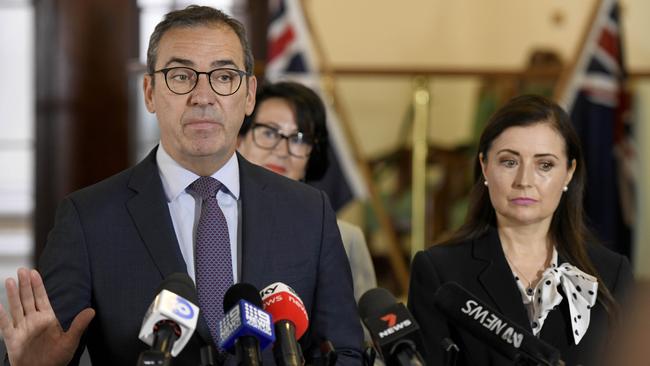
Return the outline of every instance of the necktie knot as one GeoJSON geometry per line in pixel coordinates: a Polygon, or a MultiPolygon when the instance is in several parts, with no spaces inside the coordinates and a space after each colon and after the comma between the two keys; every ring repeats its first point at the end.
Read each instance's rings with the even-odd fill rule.
{"type": "Polygon", "coordinates": [[[211,197],[215,197],[217,192],[221,189],[222,185],[223,184],[216,179],[211,177],[204,176],[199,178],[189,185],[188,189],[190,192],[195,194],[204,200],[211,197]]]}

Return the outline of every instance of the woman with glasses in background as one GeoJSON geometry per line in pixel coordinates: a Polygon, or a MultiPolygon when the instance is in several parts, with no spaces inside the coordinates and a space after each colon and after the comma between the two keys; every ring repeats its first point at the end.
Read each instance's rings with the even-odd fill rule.
{"type": "MultiPolygon", "coordinates": [[[[327,153],[328,137],[325,108],[320,98],[315,92],[301,84],[293,82],[280,82],[264,85],[258,90],[255,109],[251,115],[245,119],[239,133],[238,150],[247,160],[294,180],[319,180],[324,174],[328,165],[327,153]]],[[[376,281],[374,269],[362,231],[358,227],[338,219],[339,227],[344,245],[351,267],[356,301],[367,290],[376,287],[376,281]]]]}

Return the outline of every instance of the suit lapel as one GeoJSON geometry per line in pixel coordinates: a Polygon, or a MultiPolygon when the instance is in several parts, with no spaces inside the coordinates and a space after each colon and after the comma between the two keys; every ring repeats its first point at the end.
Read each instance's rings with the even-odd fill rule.
{"type": "Polygon", "coordinates": [[[498,310],[508,318],[528,330],[532,332],[520,292],[513,278],[512,272],[505,258],[496,229],[490,229],[484,238],[478,240],[474,240],[474,257],[486,263],[485,269],[478,274],[478,279],[485,291],[496,306],[498,310]]]}
{"type": "Polygon", "coordinates": [[[240,194],[242,213],[241,247],[242,258],[240,271],[241,275],[240,282],[246,282],[258,286],[265,286],[269,284],[264,282],[264,274],[268,272],[266,259],[273,243],[278,240],[274,228],[276,227],[273,209],[276,205],[272,201],[273,197],[267,189],[265,178],[258,172],[259,167],[254,166],[238,154],[240,173],[240,194]]]}
{"type": "Polygon", "coordinates": [[[135,167],[128,187],[138,193],[127,203],[127,207],[147,249],[163,278],[174,272],[186,273],[185,264],[182,257],[167,205],[165,195],[155,161],[155,148],[143,161],[135,167]]]}
{"type": "MultiPolygon", "coordinates": [[[[172,273],[187,273],[186,265],[183,259],[166,202],[166,198],[156,163],[155,157],[157,148],[154,148],[150,154],[139,164],[133,170],[133,174],[129,182],[129,187],[137,193],[132,199],[127,202],[127,208],[147,249],[161,276],[161,281],[172,273]]],[[[208,327],[201,316],[196,330],[208,344],[211,340],[208,327]]]]}

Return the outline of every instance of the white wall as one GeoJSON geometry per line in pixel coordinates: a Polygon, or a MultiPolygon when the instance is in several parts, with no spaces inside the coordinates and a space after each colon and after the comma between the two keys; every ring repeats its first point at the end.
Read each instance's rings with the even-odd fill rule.
{"type": "MultiPolygon", "coordinates": [[[[0,90],[0,280],[15,275],[16,268],[20,266],[30,266],[32,249],[31,216],[33,210],[34,144],[34,73],[33,11],[30,1],[15,1],[0,7],[0,68],[3,72],[0,90]]],[[[6,305],[6,297],[3,284],[0,288],[0,301],[6,305]]]]}

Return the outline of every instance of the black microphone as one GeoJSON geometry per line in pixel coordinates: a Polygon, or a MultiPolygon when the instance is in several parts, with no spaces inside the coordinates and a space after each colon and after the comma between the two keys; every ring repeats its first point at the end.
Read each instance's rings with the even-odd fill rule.
{"type": "Polygon", "coordinates": [[[175,273],[170,275],[162,282],[157,291],[158,294],[148,309],[143,321],[139,335],[140,339],[152,347],[148,350],[141,353],[137,365],[170,365],[172,357],[177,356],[185,346],[191,337],[196,327],[199,315],[199,308],[194,304],[198,303],[197,294],[194,284],[190,277],[184,273],[175,273]]]}
{"type": "Polygon", "coordinates": [[[368,291],[361,296],[358,305],[360,317],[371,335],[376,349],[388,366],[401,365],[419,366],[424,365],[423,357],[418,353],[417,348],[423,349],[418,324],[404,305],[397,302],[396,298],[388,291],[382,288],[376,288],[368,291]]]}
{"type": "Polygon", "coordinates": [[[436,292],[434,300],[439,309],[454,323],[487,344],[507,358],[519,363],[526,362],[536,365],[555,366],[560,366],[565,364],[560,358],[559,351],[536,337],[483,302],[456,283],[452,282],[442,285],[436,292]]]}
{"type": "Polygon", "coordinates": [[[247,366],[258,366],[262,364],[261,351],[270,345],[275,339],[273,328],[270,315],[262,309],[262,301],[258,291],[254,286],[246,283],[238,283],[230,287],[225,293],[223,302],[224,312],[224,317],[219,323],[220,346],[237,356],[237,364],[247,366]]]}

